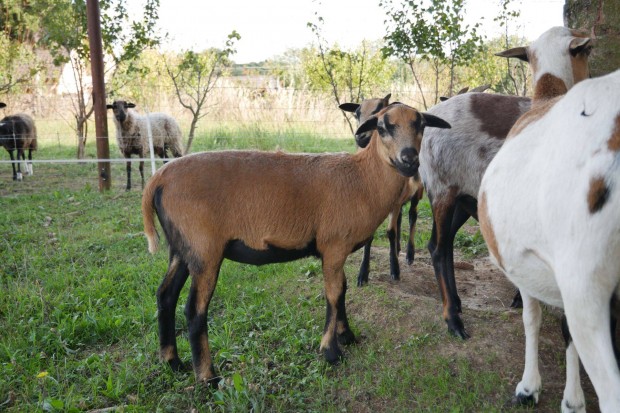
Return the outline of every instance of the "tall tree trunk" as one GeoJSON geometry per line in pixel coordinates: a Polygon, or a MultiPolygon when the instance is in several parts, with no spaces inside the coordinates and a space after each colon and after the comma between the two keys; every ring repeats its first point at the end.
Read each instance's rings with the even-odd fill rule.
{"type": "Polygon", "coordinates": [[[78,139],[77,152],[77,159],[85,159],[85,151],[86,139],[87,139],[85,131],[85,120],[80,117],[76,117],[76,130],[78,139]]]}
{"type": "Polygon", "coordinates": [[[564,11],[564,25],[571,28],[591,30],[597,38],[590,58],[590,67],[592,76],[600,76],[611,72],[620,68],[620,0],[565,0],[564,11]]]}
{"type": "Polygon", "coordinates": [[[194,114],[190,127],[190,130],[185,150],[185,154],[189,154],[190,152],[194,137],[196,127],[199,119],[197,115],[198,114],[194,114]]]}

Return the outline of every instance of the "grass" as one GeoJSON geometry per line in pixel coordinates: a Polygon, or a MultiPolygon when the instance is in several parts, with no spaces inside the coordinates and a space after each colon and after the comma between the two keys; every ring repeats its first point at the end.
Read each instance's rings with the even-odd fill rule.
{"type": "MultiPolygon", "coordinates": [[[[347,359],[340,367],[327,366],[318,352],[325,314],[322,279],[318,260],[306,259],[290,263],[256,267],[225,261],[209,314],[209,333],[216,369],[224,379],[216,391],[197,386],[192,373],[175,373],[159,362],[155,292],[168,264],[165,249],[150,257],[141,230],[140,191],[123,192],[123,165],[114,165],[114,188],[106,193],[98,193],[95,165],[35,166],[36,175],[20,183],[12,182],[6,164],[0,176],[0,288],[0,410],[15,412],[29,411],[72,412],[110,408],[134,412],[247,412],[435,411],[440,412],[502,411],[504,400],[497,396],[512,392],[493,365],[492,356],[483,368],[464,352],[442,353],[443,342],[462,349],[465,344],[448,336],[435,306],[425,318],[411,302],[395,300],[381,283],[362,289],[350,289],[347,299],[350,321],[361,342],[346,349],[347,359]],[[416,315],[415,327],[403,322],[416,315]]],[[[258,140],[238,138],[244,131],[217,130],[196,140],[195,150],[237,147],[283,148],[290,151],[353,151],[352,141],[320,139],[309,133],[296,134],[293,141],[284,134],[261,132],[258,140]]],[[[185,286],[177,311],[180,356],[187,361],[190,353],[183,310],[187,290],[185,286]]],[[[420,249],[427,243],[430,227],[429,201],[422,201],[416,243],[420,249]]],[[[47,148],[46,157],[72,157],[74,149],[66,144],[47,148]]],[[[349,285],[354,286],[360,254],[350,257],[346,270],[349,285]]],[[[387,245],[383,230],[379,230],[376,245],[387,245]]],[[[95,153],[91,143],[86,153],[95,153]]]]}

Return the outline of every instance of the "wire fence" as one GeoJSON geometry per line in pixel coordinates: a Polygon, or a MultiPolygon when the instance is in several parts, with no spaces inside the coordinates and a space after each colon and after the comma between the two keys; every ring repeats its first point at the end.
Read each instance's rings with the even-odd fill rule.
{"type": "MultiPolygon", "coordinates": [[[[291,152],[314,152],[355,151],[352,133],[357,125],[353,118],[339,110],[332,94],[302,87],[286,86],[275,76],[247,77],[242,84],[237,80],[223,79],[210,93],[194,132],[191,152],[207,150],[236,149],[284,150],[291,152]]],[[[81,185],[98,186],[97,163],[101,161],[111,162],[115,185],[123,185],[127,161],[120,152],[112,111],[108,111],[108,137],[93,138],[94,126],[93,116],[83,125],[86,136],[82,159],[77,159],[79,140],[77,131],[76,105],[79,100],[76,94],[58,94],[37,85],[29,85],[27,94],[3,97],[7,107],[0,112],[6,115],[22,112],[33,116],[37,129],[38,150],[34,153],[32,163],[35,173],[33,177],[25,176],[22,185],[13,185],[11,161],[7,151],[0,150],[0,195],[19,193],[43,178],[48,188],[74,187],[76,181],[83,181],[81,185]],[[108,139],[110,157],[104,160],[97,159],[97,139],[108,139]]],[[[144,85],[139,86],[139,93],[118,98],[137,103],[136,112],[142,115],[155,112],[165,112],[174,117],[180,125],[183,133],[183,145],[187,143],[192,118],[190,113],[181,106],[173,90],[162,85],[144,85]]],[[[389,93],[396,100],[417,106],[416,93],[411,86],[395,85],[389,90],[379,90],[372,97],[382,97],[389,93]]],[[[163,163],[150,149],[143,158],[132,158],[133,164],[142,161],[152,165],[151,170],[163,163]]],[[[349,100],[343,95],[340,103],[349,100]]]]}

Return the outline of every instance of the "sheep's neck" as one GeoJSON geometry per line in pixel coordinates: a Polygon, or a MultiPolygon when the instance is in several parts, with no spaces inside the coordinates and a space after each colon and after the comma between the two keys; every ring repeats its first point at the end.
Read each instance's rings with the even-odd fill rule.
{"type": "Polygon", "coordinates": [[[388,213],[401,196],[409,178],[406,178],[397,171],[394,166],[390,165],[379,156],[379,149],[378,137],[373,136],[367,149],[356,152],[353,156],[356,160],[361,171],[360,176],[360,185],[367,196],[366,199],[374,203],[377,209],[385,209],[388,213]]]}
{"type": "Polygon", "coordinates": [[[567,93],[568,89],[565,82],[561,79],[548,73],[545,73],[540,77],[536,83],[532,103],[532,107],[541,105],[559,96],[561,96],[567,93]]]}

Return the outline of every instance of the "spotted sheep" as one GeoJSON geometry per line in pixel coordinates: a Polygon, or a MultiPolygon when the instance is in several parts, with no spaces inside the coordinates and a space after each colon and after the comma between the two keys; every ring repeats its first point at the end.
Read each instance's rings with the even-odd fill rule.
{"type": "Polygon", "coordinates": [[[194,371],[198,382],[217,383],[210,352],[207,331],[207,312],[223,259],[256,265],[289,261],[308,256],[318,256],[322,261],[327,312],[320,348],[328,362],[337,363],[343,355],[340,345],[355,343],[355,336],[349,327],[345,307],[346,282],[344,264],[349,254],[365,244],[388,214],[400,202],[404,184],[419,169],[417,156],[425,127],[450,127],[445,121],[402,104],[394,104],[385,108],[362,124],[357,131],[358,135],[373,130],[369,145],[354,154],[290,154],[279,152],[241,151],[221,151],[192,154],[167,163],[152,176],[144,190],[142,201],[144,228],[150,251],[156,252],[158,241],[154,218],[156,213],[169,247],[169,267],[157,292],[160,356],[175,370],[182,366],[177,349],[175,326],[175,309],[180,291],[191,273],[192,280],[185,312],[187,318],[194,371]]]}
{"type": "MultiPolygon", "coordinates": [[[[116,135],[119,148],[124,157],[128,160],[126,165],[127,177],[126,191],[131,189],[131,155],[136,155],[143,160],[149,153],[148,131],[149,123],[152,135],[154,153],[161,158],[168,159],[168,149],[175,158],[183,155],[182,140],[182,132],[176,120],[168,114],[157,112],[150,113],[146,115],[140,115],[128,109],[136,107],[134,103],[118,100],[107,105],[107,109],[112,109],[116,128],[116,135]]],[[[140,160],[139,165],[142,185],[144,189],[144,161],[140,160]]]]}
{"type": "MultiPolygon", "coordinates": [[[[461,318],[462,308],[455,281],[453,250],[456,233],[471,216],[478,221],[478,194],[482,178],[489,164],[503,145],[507,135],[517,120],[532,107],[531,98],[485,93],[465,93],[454,97],[431,108],[428,112],[447,120],[453,127],[449,130],[430,130],[425,135],[420,154],[420,173],[431,204],[433,216],[433,226],[428,246],[443,303],[443,317],[451,333],[464,339],[469,337],[461,318]]],[[[543,34],[530,48],[530,58],[523,53],[527,48],[521,47],[497,53],[500,57],[517,58],[530,62],[534,85],[534,102],[541,94],[553,92],[558,86],[549,76],[568,64],[576,70],[566,73],[566,84],[569,88],[576,82],[585,78],[587,71],[587,57],[591,46],[590,39],[581,33],[561,28],[552,28],[543,34]],[[568,35],[574,40],[574,49],[547,50],[546,44],[556,38],[564,40],[568,35]],[[554,53],[559,55],[555,61],[552,57],[554,53]]],[[[521,307],[521,297],[517,291],[512,306],[521,307]]]]}
{"type": "MultiPolygon", "coordinates": [[[[23,178],[21,169],[23,164],[26,174],[33,175],[32,158],[32,151],[37,150],[37,130],[33,119],[29,115],[22,113],[7,116],[0,120],[0,145],[6,149],[12,162],[13,180],[22,181],[23,178]],[[27,163],[25,153],[27,149],[28,153],[28,161],[27,163]]],[[[0,108],[6,107],[6,103],[0,103],[0,108]]]]}
{"type": "MultiPolygon", "coordinates": [[[[417,218],[417,206],[423,195],[423,188],[418,173],[408,181],[403,189],[403,199],[396,209],[390,213],[387,234],[389,243],[390,272],[392,280],[398,280],[400,276],[400,268],[398,257],[400,250],[400,243],[402,212],[402,207],[406,202],[410,202],[409,217],[409,235],[406,250],[406,259],[408,264],[412,265],[415,255],[415,242],[414,237],[417,218]]],[[[391,93],[382,98],[365,99],[360,103],[343,103],[338,107],[342,110],[354,114],[358,126],[362,124],[369,118],[388,106],[391,93]]],[[[363,256],[357,280],[357,285],[362,286],[368,283],[370,266],[370,256],[372,237],[364,247],[363,256]]],[[[365,148],[368,144],[372,135],[372,130],[354,137],[358,148],[365,148]]]]}
{"type": "Polygon", "coordinates": [[[512,129],[506,142],[486,171],[480,187],[480,223],[492,260],[520,290],[523,298],[523,319],[526,338],[524,374],[516,389],[516,400],[538,402],[541,386],[541,379],[538,366],[538,348],[541,320],[541,302],[564,309],[563,331],[566,342],[566,382],[561,408],[563,412],[585,412],[585,398],[580,384],[579,358],[587,372],[597,394],[601,412],[620,412],[620,372],[615,356],[612,332],[615,328],[618,312],[616,304],[620,291],[620,152],[620,71],[595,79],[588,79],[586,56],[591,41],[567,29],[557,28],[554,37],[543,38],[547,45],[544,58],[540,58],[535,44],[519,53],[535,63],[534,68],[555,67],[545,73],[537,73],[532,110],[520,118],[512,129]]]}

